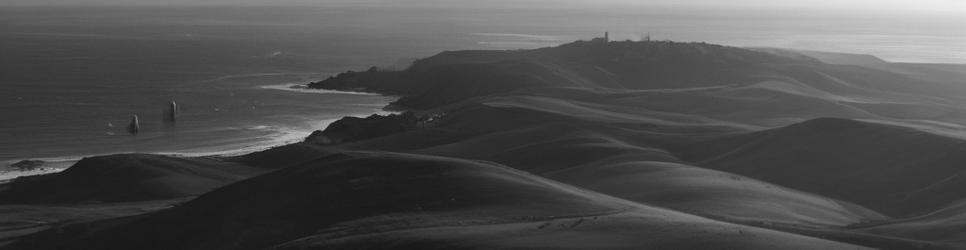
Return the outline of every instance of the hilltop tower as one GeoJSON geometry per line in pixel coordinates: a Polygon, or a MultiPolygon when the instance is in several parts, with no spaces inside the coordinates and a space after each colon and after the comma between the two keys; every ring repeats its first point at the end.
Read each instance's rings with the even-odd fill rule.
{"type": "Polygon", "coordinates": [[[603,39],[605,40],[602,40],[606,43],[609,42],[609,32],[607,32],[605,31],[604,37],[603,39]]]}

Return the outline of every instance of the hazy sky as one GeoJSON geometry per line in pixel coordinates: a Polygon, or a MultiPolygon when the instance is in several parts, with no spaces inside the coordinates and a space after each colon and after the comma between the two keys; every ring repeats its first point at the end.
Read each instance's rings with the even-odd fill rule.
{"type": "Polygon", "coordinates": [[[155,4],[159,5],[184,4],[262,4],[270,5],[277,4],[308,4],[361,3],[412,4],[433,4],[454,6],[507,7],[531,7],[550,6],[559,7],[589,5],[653,5],[676,6],[734,7],[787,8],[831,9],[865,11],[871,10],[886,11],[926,11],[959,12],[966,13],[966,1],[962,0],[726,0],[574,0],[497,0],[483,1],[461,0],[0,0],[0,4],[27,5],[71,5],[94,4],[155,4]]]}
{"type": "Polygon", "coordinates": [[[803,0],[731,0],[727,1],[711,0],[686,0],[682,1],[668,0],[637,1],[633,0],[600,0],[606,2],[625,4],[636,4],[659,3],[670,5],[680,4],[681,5],[724,5],[750,7],[768,7],[791,8],[817,8],[862,10],[873,9],[902,11],[907,10],[953,11],[966,11],[966,1],[960,0],[803,0]]]}

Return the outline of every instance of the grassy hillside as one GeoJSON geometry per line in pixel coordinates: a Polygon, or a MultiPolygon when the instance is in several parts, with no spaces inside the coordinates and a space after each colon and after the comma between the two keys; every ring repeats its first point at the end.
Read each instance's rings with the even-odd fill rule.
{"type": "Polygon", "coordinates": [[[786,127],[702,142],[681,150],[683,157],[704,166],[758,178],[798,189],[856,202],[885,213],[897,216],[906,216],[933,211],[956,200],[966,198],[966,194],[956,191],[964,185],[961,178],[956,177],[966,172],[961,163],[966,161],[966,141],[932,134],[909,128],[843,119],[829,119],[812,120],[786,127]]]}
{"type": "Polygon", "coordinates": [[[169,199],[199,195],[220,187],[263,172],[263,170],[212,158],[200,158],[188,159],[164,156],[140,154],[87,157],[63,172],[40,176],[22,177],[10,183],[0,185],[0,204],[68,203],[89,202],[118,202],[169,199]]]}
{"type": "Polygon", "coordinates": [[[11,245],[23,249],[59,249],[65,247],[76,249],[260,249],[277,245],[282,249],[421,248],[505,249],[528,248],[636,248],[643,244],[664,248],[734,247],[748,249],[806,249],[817,247],[828,249],[855,249],[855,246],[769,230],[720,222],[659,208],[638,204],[548,180],[497,164],[428,156],[382,153],[350,152],[331,156],[241,182],[215,191],[178,207],[118,222],[96,222],[74,233],[44,232],[11,245]]]}
{"type": "MultiPolygon", "coordinates": [[[[859,64],[870,58],[822,54],[819,59],[797,52],[746,49],[700,43],[652,42],[577,42],[549,48],[508,51],[450,51],[417,61],[405,71],[375,69],[347,72],[310,85],[315,88],[378,92],[403,96],[388,108],[406,110],[399,114],[343,118],[299,143],[232,158],[185,158],[139,155],[88,158],[64,173],[23,179],[0,188],[0,199],[14,210],[37,211],[40,202],[72,206],[92,202],[140,201],[204,195],[172,208],[157,207],[142,214],[114,212],[110,215],[60,224],[12,243],[7,249],[385,249],[638,249],[645,247],[664,249],[853,249],[866,247],[890,249],[962,249],[966,243],[958,239],[966,230],[961,221],[966,154],[961,131],[966,128],[963,88],[948,81],[954,73],[931,76],[859,64]]],[[[945,73],[956,67],[931,68],[945,73]]]]}

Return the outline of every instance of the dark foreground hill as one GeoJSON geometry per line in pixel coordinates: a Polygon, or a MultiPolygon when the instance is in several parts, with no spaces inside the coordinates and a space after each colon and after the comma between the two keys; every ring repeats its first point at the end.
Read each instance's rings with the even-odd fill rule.
{"type": "Polygon", "coordinates": [[[295,144],[234,158],[182,158],[134,155],[113,156],[80,164],[62,174],[24,179],[24,187],[0,186],[11,210],[36,211],[38,202],[130,201],[182,197],[217,188],[178,206],[132,216],[128,213],[57,224],[55,228],[30,235],[10,244],[7,249],[666,249],[862,249],[964,249],[962,175],[966,165],[964,141],[957,136],[966,128],[963,91],[944,74],[938,78],[857,65],[830,64],[800,53],[760,51],[699,43],[649,42],[578,42],[551,48],[515,51],[453,51],[420,60],[407,70],[347,72],[315,84],[311,87],[376,92],[403,96],[392,108],[406,108],[406,113],[341,120],[295,144]],[[90,176],[67,173],[97,173],[94,161],[120,169],[90,176]],[[229,175],[245,168],[255,174],[229,175]],[[70,190],[88,190],[77,196],[70,190]]]}
{"type": "Polygon", "coordinates": [[[263,172],[264,170],[211,158],[197,158],[187,159],[174,157],[142,154],[129,154],[85,158],[63,172],[40,176],[20,178],[0,188],[0,204],[73,203],[112,202],[123,202],[168,199],[199,195],[220,187],[263,172]]]}
{"type": "Polygon", "coordinates": [[[589,248],[636,249],[643,245],[662,248],[814,249],[857,249],[850,245],[769,230],[720,222],[673,211],[634,203],[548,180],[497,164],[428,156],[382,153],[346,153],[334,155],[241,182],[205,195],[175,208],[119,221],[94,222],[89,225],[75,225],[61,233],[49,231],[29,237],[11,246],[23,249],[258,249],[275,246],[279,249],[351,249],[370,248],[449,249],[505,248],[580,249],[589,248]]]}

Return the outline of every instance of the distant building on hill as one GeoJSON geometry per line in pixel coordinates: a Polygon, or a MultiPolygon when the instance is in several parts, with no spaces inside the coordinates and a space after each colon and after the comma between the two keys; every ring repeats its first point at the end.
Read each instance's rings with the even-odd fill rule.
{"type": "Polygon", "coordinates": [[[590,41],[592,42],[605,44],[609,42],[609,32],[606,32],[606,30],[603,37],[596,37],[590,41]]]}

